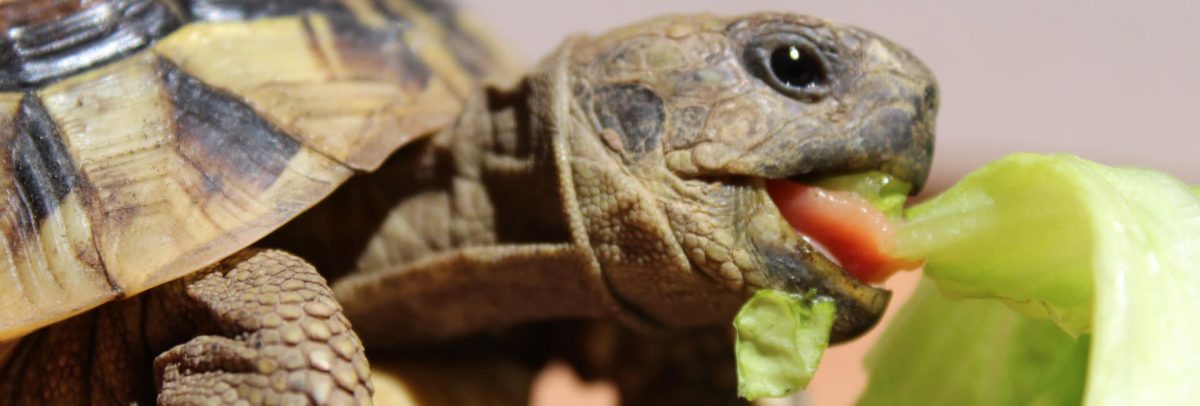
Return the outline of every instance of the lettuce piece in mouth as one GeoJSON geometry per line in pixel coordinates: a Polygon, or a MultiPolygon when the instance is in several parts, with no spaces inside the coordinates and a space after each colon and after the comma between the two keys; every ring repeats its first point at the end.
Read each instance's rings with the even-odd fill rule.
{"type": "Polygon", "coordinates": [[[871,382],[860,404],[887,404],[897,399],[933,404],[1078,404],[1071,394],[1077,391],[1088,405],[1192,404],[1200,397],[1200,357],[1195,348],[1200,339],[1200,247],[1200,201],[1195,190],[1169,176],[1148,170],[1109,167],[1068,155],[1017,154],[989,164],[964,178],[950,190],[909,210],[899,235],[902,254],[926,259],[926,274],[947,297],[973,300],[947,300],[927,287],[907,306],[870,356],[871,382]],[[1056,325],[1065,333],[1056,336],[1037,324],[1056,325]],[[1072,386],[1076,376],[1085,376],[1084,383],[1072,386]],[[1006,314],[1000,302],[1018,313],[1006,314]]]}
{"type": "Polygon", "coordinates": [[[741,308],[734,321],[737,337],[735,347],[737,367],[739,396],[751,400],[766,397],[780,397],[804,389],[812,378],[827,345],[835,317],[836,305],[832,300],[817,296],[813,293],[803,295],[771,290],[760,290],[741,308]]]}
{"type": "Polygon", "coordinates": [[[867,199],[874,207],[878,209],[891,219],[896,219],[901,216],[908,194],[912,188],[911,184],[879,171],[825,177],[817,180],[812,185],[824,189],[853,192],[867,199]]]}
{"type": "MultiPolygon", "coordinates": [[[[827,345],[836,314],[836,305],[832,300],[818,296],[813,292],[798,294],[762,289],[744,304],[734,321],[737,337],[735,348],[739,396],[752,400],[765,397],[782,397],[805,388],[811,380],[827,345]]],[[[881,172],[867,172],[816,179],[811,186],[831,191],[852,193],[859,197],[836,202],[817,209],[824,217],[845,215],[849,206],[852,215],[824,225],[828,228],[848,222],[853,226],[879,226],[899,217],[911,185],[881,172]],[[871,206],[883,213],[878,222],[869,213],[871,206]]],[[[860,264],[879,265],[880,258],[871,256],[876,253],[887,254],[887,259],[893,258],[890,251],[865,242],[848,253],[860,264]]],[[[800,194],[790,180],[780,180],[786,200],[794,203],[800,194]]],[[[874,267],[867,274],[890,274],[895,269],[874,267]]],[[[853,235],[857,244],[876,235],[869,233],[853,235]]],[[[885,235],[890,249],[891,233],[877,229],[868,230],[885,235]]],[[[848,251],[846,247],[836,245],[830,247],[833,252],[848,251]]],[[[845,229],[820,234],[827,237],[845,229]]],[[[847,264],[848,270],[854,275],[854,270],[847,264]]],[[[781,205],[781,210],[787,212],[786,205],[781,205]]],[[[817,202],[837,201],[835,198],[817,202]]],[[[814,204],[810,198],[804,204],[814,204]]],[[[845,262],[848,257],[838,257],[845,262]]]]}

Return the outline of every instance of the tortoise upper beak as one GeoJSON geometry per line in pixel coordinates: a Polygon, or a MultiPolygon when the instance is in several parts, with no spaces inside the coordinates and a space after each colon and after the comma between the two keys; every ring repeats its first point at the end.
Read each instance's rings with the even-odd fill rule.
{"type": "Polygon", "coordinates": [[[860,73],[835,85],[844,88],[818,111],[799,110],[791,120],[771,133],[776,135],[756,143],[741,159],[730,161],[708,171],[776,179],[801,177],[807,178],[872,171],[882,171],[913,185],[912,194],[919,192],[929,175],[933,155],[938,98],[938,89],[934,77],[922,63],[903,49],[892,45],[867,46],[870,55],[860,73]]]}
{"type": "Polygon", "coordinates": [[[931,72],[908,51],[879,38],[876,46],[868,46],[865,73],[855,85],[859,90],[850,116],[862,118],[856,123],[852,123],[853,146],[842,145],[843,151],[850,151],[851,157],[857,157],[865,162],[856,164],[852,158],[825,170],[844,173],[848,171],[868,169],[886,172],[913,185],[912,195],[920,191],[928,177],[933,157],[935,127],[939,94],[936,82],[931,72]]]}
{"type": "Polygon", "coordinates": [[[836,130],[820,129],[804,133],[806,152],[776,168],[766,177],[813,179],[827,176],[880,170],[912,185],[911,195],[915,195],[922,189],[928,177],[932,161],[938,87],[931,81],[919,80],[905,76],[886,77],[867,79],[864,87],[870,88],[868,95],[850,103],[852,111],[847,114],[858,119],[836,130]]]}
{"type": "Polygon", "coordinates": [[[854,91],[846,91],[839,102],[846,109],[842,114],[850,119],[836,128],[820,128],[815,133],[805,134],[807,152],[803,159],[782,168],[784,178],[803,174],[808,178],[825,174],[843,174],[876,170],[887,173],[913,185],[912,194],[918,193],[924,185],[929,175],[934,149],[935,130],[939,93],[935,78],[929,70],[908,51],[883,39],[877,39],[865,48],[867,55],[862,75],[842,86],[854,87],[854,91]]]}

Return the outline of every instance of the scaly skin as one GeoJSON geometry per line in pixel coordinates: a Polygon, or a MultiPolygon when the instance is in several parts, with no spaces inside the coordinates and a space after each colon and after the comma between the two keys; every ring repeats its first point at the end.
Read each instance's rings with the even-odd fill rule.
{"type": "Polygon", "coordinates": [[[294,256],[278,251],[247,250],[210,268],[129,299],[107,304],[94,311],[38,331],[20,341],[18,349],[0,370],[0,404],[153,404],[207,404],[243,401],[255,404],[370,404],[369,370],[362,347],[320,275],[308,264],[294,256]]]}

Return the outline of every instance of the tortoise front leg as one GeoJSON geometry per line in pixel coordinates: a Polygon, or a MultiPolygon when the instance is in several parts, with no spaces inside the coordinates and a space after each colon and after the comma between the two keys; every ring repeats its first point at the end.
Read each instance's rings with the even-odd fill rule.
{"type": "Polygon", "coordinates": [[[194,338],[161,354],[154,362],[159,402],[189,404],[218,399],[228,402],[240,399],[256,403],[298,403],[333,404],[370,403],[369,368],[361,346],[324,280],[313,267],[297,257],[278,251],[249,251],[225,261],[206,272],[187,278],[175,288],[181,290],[160,296],[160,306],[151,306],[152,311],[160,311],[160,323],[150,323],[149,327],[170,325],[169,319],[175,317],[195,317],[207,329],[194,338]]]}
{"type": "Polygon", "coordinates": [[[167,404],[235,403],[241,399],[251,404],[368,404],[371,393],[369,370],[362,347],[327,286],[315,269],[297,257],[278,251],[247,250],[208,269],[124,301],[109,304],[97,310],[47,328],[23,339],[7,364],[0,371],[0,404],[167,404]]]}

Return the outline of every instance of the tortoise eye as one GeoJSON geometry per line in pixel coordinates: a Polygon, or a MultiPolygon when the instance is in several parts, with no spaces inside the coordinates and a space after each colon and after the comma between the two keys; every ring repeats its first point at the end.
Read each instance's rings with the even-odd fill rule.
{"type": "Polygon", "coordinates": [[[796,35],[777,35],[762,39],[749,45],[745,50],[746,62],[753,74],[779,92],[790,97],[806,101],[815,101],[826,95],[833,80],[832,72],[829,63],[819,54],[809,42],[796,35]]]}
{"type": "Polygon", "coordinates": [[[827,74],[822,63],[815,57],[808,52],[795,45],[784,45],[776,48],[771,54],[769,64],[771,72],[780,83],[788,87],[802,89],[812,88],[824,84],[827,74]]]}

